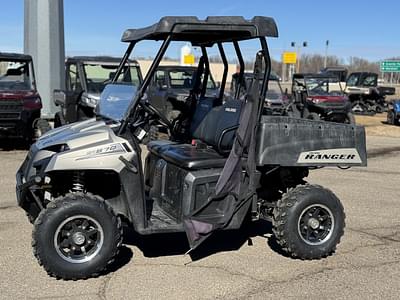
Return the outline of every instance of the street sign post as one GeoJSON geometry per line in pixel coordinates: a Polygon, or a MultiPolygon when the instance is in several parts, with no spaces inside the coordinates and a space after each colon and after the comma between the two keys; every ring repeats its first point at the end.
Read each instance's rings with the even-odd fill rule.
{"type": "Polygon", "coordinates": [[[380,71],[384,73],[389,72],[389,73],[396,72],[400,72],[400,61],[396,61],[392,60],[390,61],[381,61],[380,66],[380,71]]]}

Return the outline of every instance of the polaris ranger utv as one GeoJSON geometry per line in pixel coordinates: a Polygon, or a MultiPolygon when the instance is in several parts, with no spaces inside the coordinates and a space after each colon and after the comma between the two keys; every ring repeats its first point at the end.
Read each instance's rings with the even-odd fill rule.
{"type": "Polygon", "coordinates": [[[388,104],[386,101],[386,96],[395,94],[395,87],[390,87],[378,86],[378,74],[369,72],[354,72],[349,75],[346,84],[345,93],[348,95],[349,99],[352,103],[352,110],[354,114],[369,115],[373,115],[376,113],[386,112],[388,108],[388,104]]]}
{"type": "MultiPolygon", "coordinates": [[[[305,180],[310,169],[326,166],[350,167],[367,165],[364,128],[359,126],[262,115],[271,67],[266,37],[278,37],[275,21],[271,18],[258,16],[248,21],[241,17],[209,17],[203,21],[193,17],[164,17],[158,23],[146,28],[126,30],[121,40],[130,44],[113,79],[113,84],[107,85],[99,101],[97,118],[54,129],[33,145],[16,175],[18,204],[34,219],[33,240],[33,251],[39,262],[51,276],[66,279],[86,278],[100,274],[115,257],[122,242],[121,219],[141,235],[160,233],[186,232],[191,252],[216,230],[239,229],[247,215],[254,222],[261,219],[272,221],[276,240],[289,255],[303,259],[319,259],[333,253],[343,233],[345,223],[343,207],[338,198],[329,190],[317,185],[307,184],[305,180]],[[175,41],[186,41],[202,49],[199,69],[205,61],[211,46],[217,46],[225,67],[220,94],[212,99],[192,91],[187,104],[194,109],[187,117],[195,125],[180,127],[189,129],[190,139],[178,141],[157,140],[147,145],[149,151],[143,171],[140,143],[146,134],[146,128],[149,123],[159,123],[173,130],[168,119],[146,100],[146,91],[168,47],[175,41]],[[241,88],[237,89],[235,97],[222,103],[227,76],[228,65],[224,50],[227,45],[233,44],[240,67],[239,77],[244,75],[244,63],[240,46],[243,40],[259,41],[261,50],[257,52],[252,81],[246,89],[245,97],[239,97],[241,88]],[[141,86],[118,84],[123,69],[136,44],[146,40],[163,41],[141,86]]],[[[207,86],[208,67],[204,76],[197,76],[196,81],[201,80],[203,89],[207,86]]]]}
{"type": "Polygon", "coordinates": [[[41,99],[36,87],[32,57],[28,55],[11,53],[0,53],[0,139],[5,138],[21,138],[30,144],[31,142],[36,140],[40,135],[51,129],[48,122],[40,118],[41,114],[42,104],[41,99]]]}
{"type": "Polygon", "coordinates": [[[289,115],[296,117],[300,117],[315,120],[322,120],[341,123],[355,124],[355,119],[352,110],[351,103],[348,98],[344,93],[338,78],[334,75],[326,74],[293,74],[292,85],[293,101],[288,107],[289,115]]]}
{"type": "MultiPolygon", "coordinates": [[[[83,56],[75,56],[66,59],[65,66],[66,90],[54,90],[54,101],[57,106],[60,106],[60,111],[56,113],[54,121],[54,127],[56,128],[66,124],[93,118],[95,114],[95,109],[100,95],[107,83],[111,82],[119,65],[121,58],[110,57],[106,56],[95,56],[91,57],[83,56]]],[[[129,60],[123,70],[124,74],[121,78],[120,83],[139,85],[143,79],[139,65],[136,61],[129,60]]]]}

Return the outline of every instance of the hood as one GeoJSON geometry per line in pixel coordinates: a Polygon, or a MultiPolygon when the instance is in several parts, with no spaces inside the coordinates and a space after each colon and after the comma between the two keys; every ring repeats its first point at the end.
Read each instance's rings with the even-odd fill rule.
{"type": "Polygon", "coordinates": [[[39,93],[38,95],[37,91],[25,91],[21,90],[11,91],[10,90],[4,91],[0,90],[0,101],[3,100],[13,100],[17,99],[22,100],[26,99],[35,98],[39,97],[39,93]]]}
{"type": "Polygon", "coordinates": [[[45,134],[34,144],[36,148],[40,150],[54,146],[61,145],[67,145],[69,149],[72,149],[102,142],[110,139],[110,134],[113,133],[110,127],[103,121],[97,121],[95,118],[67,125],[51,130],[45,134]]]}

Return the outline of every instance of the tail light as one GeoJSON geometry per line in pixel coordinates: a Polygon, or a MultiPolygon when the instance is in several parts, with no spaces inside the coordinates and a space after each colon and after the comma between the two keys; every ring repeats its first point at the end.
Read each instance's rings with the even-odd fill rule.
{"type": "Polygon", "coordinates": [[[41,99],[40,97],[36,97],[32,98],[28,98],[23,100],[23,105],[24,109],[40,109],[42,108],[42,104],[41,99]]]}

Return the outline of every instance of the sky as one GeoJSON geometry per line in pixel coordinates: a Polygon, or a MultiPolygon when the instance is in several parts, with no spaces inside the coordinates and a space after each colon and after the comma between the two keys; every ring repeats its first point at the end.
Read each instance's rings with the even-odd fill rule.
{"type": "MultiPolygon", "coordinates": [[[[181,1],[153,0],[149,1],[121,0],[64,0],[65,43],[67,55],[105,55],[122,56],[127,45],[120,42],[123,31],[128,28],[138,28],[150,25],[158,21],[164,15],[193,15],[203,19],[209,15],[241,15],[247,18],[260,15],[273,17],[277,23],[279,32],[279,39],[269,39],[270,53],[276,59],[280,59],[282,51],[292,51],[291,42],[302,44],[305,40],[309,46],[300,50],[302,54],[325,54],[325,41],[329,40],[328,54],[337,56],[346,60],[352,55],[375,61],[400,55],[400,45],[398,16],[400,11],[400,2],[395,0],[365,1],[349,1],[337,0],[333,1],[315,0],[292,1],[247,0],[233,1],[223,0],[181,1]]],[[[0,12],[0,52],[21,52],[23,48],[23,0],[2,0],[2,8],[0,12]]],[[[155,45],[145,45],[136,52],[141,56],[150,56],[155,45]]],[[[253,55],[257,49],[255,43],[247,45],[246,56],[253,55]]]]}

